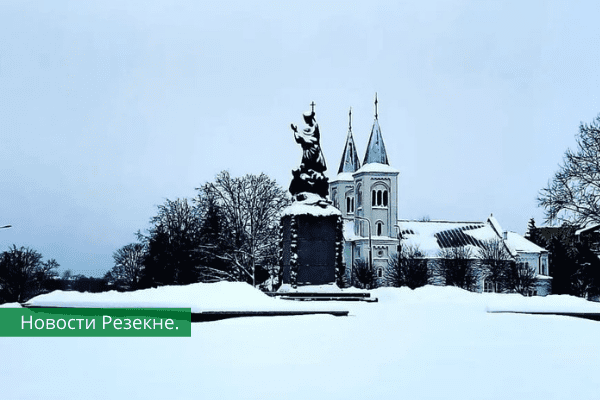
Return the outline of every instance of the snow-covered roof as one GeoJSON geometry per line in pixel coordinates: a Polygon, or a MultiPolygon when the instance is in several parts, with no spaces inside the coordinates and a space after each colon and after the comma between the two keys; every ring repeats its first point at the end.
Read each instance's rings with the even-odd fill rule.
{"type": "Polygon", "coordinates": [[[330,180],[330,182],[343,181],[353,181],[353,173],[349,172],[343,172],[338,174],[334,177],[334,178],[330,180]]]}
{"type": "Polygon", "coordinates": [[[429,221],[419,221],[399,220],[398,224],[400,228],[403,239],[403,244],[418,247],[427,257],[437,257],[442,250],[446,248],[463,246],[468,248],[475,253],[483,241],[495,239],[499,239],[491,225],[480,222],[429,221]]]}
{"type": "Polygon", "coordinates": [[[371,163],[367,164],[364,164],[359,170],[354,173],[358,174],[366,172],[380,172],[395,173],[399,173],[399,170],[396,169],[388,165],[379,163],[371,163]]]}
{"type": "MultiPolygon", "coordinates": [[[[403,243],[409,245],[417,247],[428,257],[435,257],[445,248],[464,246],[470,249],[474,257],[483,243],[490,240],[503,240],[503,232],[499,224],[491,215],[485,222],[426,221],[418,221],[402,220],[398,221],[403,239],[403,243]]],[[[539,253],[547,251],[514,232],[507,232],[507,238],[504,242],[508,251],[514,256],[520,253],[539,253]]]]}
{"type": "Polygon", "coordinates": [[[508,231],[507,236],[506,245],[513,251],[521,253],[538,253],[545,252],[547,251],[543,248],[526,239],[522,236],[514,232],[508,231]]]}
{"type": "Polygon", "coordinates": [[[586,232],[595,230],[599,228],[600,226],[600,224],[596,223],[588,223],[590,224],[586,224],[583,228],[581,228],[575,231],[575,235],[579,235],[586,232]]]}
{"type": "Polygon", "coordinates": [[[487,221],[493,228],[498,235],[501,236],[503,235],[503,231],[500,225],[496,219],[497,218],[493,217],[493,214],[490,214],[490,215],[487,220],[487,221]]]}

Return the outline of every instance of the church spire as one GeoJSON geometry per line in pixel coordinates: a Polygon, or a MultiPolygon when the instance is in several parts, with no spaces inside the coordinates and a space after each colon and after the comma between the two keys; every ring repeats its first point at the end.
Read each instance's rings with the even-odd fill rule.
{"type": "Polygon", "coordinates": [[[378,121],[378,106],[377,93],[375,99],[375,118],[372,129],[364,159],[363,164],[376,163],[384,164],[389,165],[387,154],[381,133],[378,121]]]}
{"type": "Polygon", "coordinates": [[[357,171],[360,167],[360,163],[353,138],[352,132],[351,121],[352,115],[350,107],[349,116],[349,128],[346,142],[344,150],[342,156],[338,173],[348,172],[352,173],[357,171]]]}

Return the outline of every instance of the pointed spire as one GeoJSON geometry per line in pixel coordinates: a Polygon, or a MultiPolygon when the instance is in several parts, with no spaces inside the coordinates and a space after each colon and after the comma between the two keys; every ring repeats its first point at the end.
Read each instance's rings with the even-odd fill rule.
{"type": "Polygon", "coordinates": [[[349,115],[349,131],[351,131],[351,127],[352,115],[352,110],[350,106],[349,115]]]}
{"type": "Polygon", "coordinates": [[[351,109],[350,107],[349,116],[349,129],[345,146],[342,156],[338,173],[348,172],[352,173],[357,171],[360,167],[360,163],[353,138],[352,132],[351,121],[351,109]]]}
{"type": "Polygon", "coordinates": [[[386,151],[378,121],[378,105],[377,94],[376,92],[375,101],[375,118],[364,159],[363,164],[375,163],[379,163],[389,165],[386,151]]]}

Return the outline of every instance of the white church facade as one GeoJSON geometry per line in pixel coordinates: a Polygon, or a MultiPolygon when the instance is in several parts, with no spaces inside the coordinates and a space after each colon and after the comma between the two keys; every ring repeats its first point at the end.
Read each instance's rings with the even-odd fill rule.
{"type": "MultiPolygon", "coordinates": [[[[548,269],[548,252],[516,233],[503,231],[497,220],[491,215],[484,222],[452,221],[418,221],[398,219],[398,183],[399,171],[390,165],[378,120],[377,99],[375,117],[362,165],[359,159],[350,124],[337,175],[329,181],[329,195],[333,205],[341,211],[344,222],[344,251],[343,255],[347,277],[350,278],[352,267],[358,259],[367,261],[371,258],[372,266],[378,277],[382,278],[391,256],[397,251],[400,237],[403,245],[417,246],[431,264],[435,261],[442,250],[453,247],[468,247],[474,256],[484,241],[496,239],[502,241],[513,258],[519,262],[525,262],[536,271],[537,285],[534,294],[545,295],[551,293],[551,280],[548,269]]],[[[476,290],[481,291],[493,291],[486,283],[484,275],[481,274],[476,290]]]]}

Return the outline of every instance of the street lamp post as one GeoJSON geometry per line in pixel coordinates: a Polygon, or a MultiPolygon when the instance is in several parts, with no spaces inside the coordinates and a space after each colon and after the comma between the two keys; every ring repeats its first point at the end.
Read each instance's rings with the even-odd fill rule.
{"type": "Polygon", "coordinates": [[[354,215],[354,218],[365,221],[369,224],[367,225],[368,229],[369,249],[369,270],[373,272],[373,267],[372,246],[372,241],[371,226],[371,222],[368,218],[354,215]]]}

